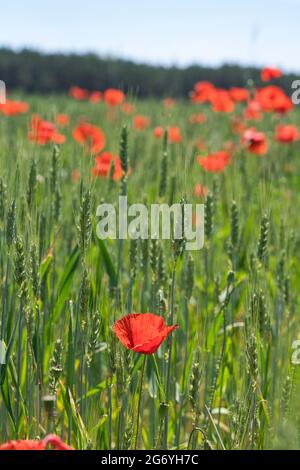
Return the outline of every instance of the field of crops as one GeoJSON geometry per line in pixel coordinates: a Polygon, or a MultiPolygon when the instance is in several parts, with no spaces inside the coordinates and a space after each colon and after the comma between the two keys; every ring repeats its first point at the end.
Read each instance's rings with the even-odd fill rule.
{"type": "Polygon", "coordinates": [[[40,442],[47,434],[55,434],[76,449],[241,449],[300,448],[299,374],[300,350],[300,264],[299,253],[300,169],[299,150],[300,111],[276,85],[262,84],[258,90],[249,82],[249,89],[218,90],[206,82],[197,84],[187,100],[141,101],[116,90],[92,93],[75,87],[66,96],[30,96],[10,95],[0,109],[0,443],[19,439],[40,442]],[[156,240],[102,240],[97,235],[97,206],[103,202],[118,205],[119,195],[128,196],[128,204],[181,203],[204,204],[204,248],[186,252],[184,239],[156,240]],[[179,325],[171,333],[159,319],[144,313],[162,316],[166,325],[179,325]],[[116,323],[130,313],[140,314],[116,323]]]}

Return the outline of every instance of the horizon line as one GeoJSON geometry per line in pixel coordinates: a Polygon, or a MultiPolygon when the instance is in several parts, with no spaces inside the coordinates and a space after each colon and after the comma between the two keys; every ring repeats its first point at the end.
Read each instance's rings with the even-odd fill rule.
{"type": "MultiPolygon", "coordinates": [[[[5,44],[0,44],[0,50],[8,50],[15,53],[19,53],[27,51],[46,56],[56,55],[85,57],[83,56],[93,55],[102,60],[117,60],[150,67],[157,68],[185,70],[193,67],[208,68],[213,70],[217,70],[226,66],[236,66],[242,69],[253,69],[260,70],[264,67],[274,66],[278,66],[277,64],[255,64],[245,63],[238,61],[233,61],[219,62],[215,64],[211,64],[203,62],[190,62],[183,64],[176,62],[165,63],[135,58],[112,52],[102,52],[94,50],[77,51],[69,49],[63,50],[41,48],[37,46],[29,45],[25,45],[16,47],[5,44]]],[[[287,69],[284,67],[279,66],[279,68],[287,75],[295,75],[300,74],[300,70],[291,69],[287,69]]]]}

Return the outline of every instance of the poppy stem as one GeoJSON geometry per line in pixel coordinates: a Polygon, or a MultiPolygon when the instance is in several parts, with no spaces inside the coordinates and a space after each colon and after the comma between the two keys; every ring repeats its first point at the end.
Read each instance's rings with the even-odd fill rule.
{"type": "MultiPolygon", "coordinates": [[[[171,369],[172,347],[172,336],[169,336],[168,341],[168,360],[167,365],[166,388],[166,403],[167,405],[165,418],[164,437],[164,448],[167,449],[168,431],[169,417],[168,412],[168,408],[170,396],[170,383],[171,375],[170,377],[171,369]]],[[[173,325],[174,317],[175,295],[175,281],[177,262],[177,258],[175,258],[172,274],[171,297],[171,302],[170,321],[173,325]]]]}
{"type": "Polygon", "coordinates": [[[147,356],[145,353],[144,355],[142,367],[140,382],[139,386],[139,390],[137,412],[136,432],[135,439],[134,450],[136,450],[137,449],[139,433],[140,412],[141,399],[142,395],[143,381],[145,368],[147,356]]]}

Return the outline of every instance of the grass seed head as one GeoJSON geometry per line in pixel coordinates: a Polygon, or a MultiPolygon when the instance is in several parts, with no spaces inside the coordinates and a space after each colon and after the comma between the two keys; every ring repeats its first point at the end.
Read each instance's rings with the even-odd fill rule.
{"type": "Polygon", "coordinates": [[[63,371],[62,364],[62,359],[63,345],[61,340],[57,339],[55,343],[54,348],[52,355],[50,359],[49,368],[49,391],[52,396],[56,396],[58,388],[59,379],[63,371]]]}
{"type": "Polygon", "coordinates": [[[59,161],[59,157],[60,151],[59,146],[55,145],[53,149],[52,158],[52,165],[50,171],[50,189],[52,193],[54,193],[57,185],[58,183],[58,179],[59,161]]]}
{"type": "Polygon", "coordinates": [[[189,300],[191,298],[194,285],[194,260],[191,254],[190,253],[187,260],[187,264],[185,272],[185,280],[184,284],[185,296],[186,300],[189,300]]]}
{"type": "Polygon", "coordinates": [[[239,214],[236,202],[234,201],[233,200],[231,207],[231,242],[234,248],[235,247],[236,247],[238,243],[239,239],[239,214]]]}
{"type": "Polygon", "coordinates": [[[128,147],[128,133],[127,128],[124,124],[121,131],[120,142],[120,156],[121,166],[124,173],[126,175],[129,169],[128,147]]]}
{"type": "Polygon", "coordinates": [[[266,255],[268,243],[269,225],[269,221],[267,215],[264,215],[261,221],[260,230],[260,235],[258,244],[257,249],[257,254],[258,260],[262,263],[264,262],[266,255]]]}
{"type": "Polygon", "coordinates": [[[82,258],[84,260],[91,236],[92,225],[91,218],[91,194],[89,189],[82,195],[81,202],[79,218],[79,221],[77,225],[79,244],[80,249],[82,258]]]}
{"type": "Polygon", "coordinates": [[[27,194],[26,193],[27,199],[27,203],[30,210],[32,206],[35,198],[35,197],[37,185],[37,174],[36,163],[34,159],[31,164],[28,181],[27,194]]]}
{"type": "Polygon", "coordinates": [[[8,248],[9,250],[11,246],[15,239],[16,233],[16,204],[15,200],[13,200],[7,214],[6,233],[6,240],[8,248]]]}
{"type": "Polygon", "coordinates": [[[211,237],[213,232],[213,226],[214,208],[213,197],[209,194],[208,194],[205,200],[204,211],[204,226],[205,236],[208,241],[211,237]]]}

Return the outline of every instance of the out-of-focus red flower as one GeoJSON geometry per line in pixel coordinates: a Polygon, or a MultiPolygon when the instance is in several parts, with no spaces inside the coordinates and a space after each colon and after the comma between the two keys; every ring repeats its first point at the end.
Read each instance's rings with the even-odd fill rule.
{"type": "Polygon", "coordinates": [[[126,102],[123,103],[121,107],[122,112],[126,114],[132,114],[134,112],[135,108],[135,106],[133,104],[126,101],[126,102]]]}
{"type": "Polygon", "coordinates": [[[19,101],[6,100],[5,104],[0,104],[0,113],[1,113],[7,116],[13,116],[15,115],[27,113],[29,109],[29,105],[27,103],[19,101]]]}
{"type": "Polygon", "coordinates": [[[168,139],[170,143],[181,143],[182,141],[182,136],[179,127],[174,126],[168,128],[168,139]]]}
{"type": "Polygon", "coordinates": [[[265,82],[275,79],[280,78],[282,75],[282,73],[280,69],[275,67],[266,67],[262,69],[261,74],[261,80],[265,82]]]}
{"type": "Polygon", "coordinates": [[[166,326],[163,318],[152,313],[138,313],[140,314],[131,313],[117,321],[114,326],[114,331],[119,340],[126,348],[142,354],[153,354],[171,332],[178,328],[178,325],[166,326]]]}
{"type": "Polygon", "coordinates": [[[210,101],[212,106],[212,110],[216,112],[220,112],[229,113],[233,111],[235,106],[234,102],[231,98],[229,92],[226,90],[219,89],[215,89],[214,94],[213,93],[210,99],[210,101]]]}
{"type": "Polygon", "coordinates": [[[11,450],[15,451],[20,450],[36,450],[38,451],[45,450],[45,445],[44,441],[36,440],[12,440],[0,445],[0,451],[11,450]]]}
{"type": "Polygon", "coordinates": [[[164,130],[163,128],[158,126],[159,127],[156,127],[153,131],[153,133],[154,137],[158,138],[158,139],[162,137],[164,134],[164,130]]]}
{"type": "Polygon", "coordinates": [[[55,123],[60,127],[64,127],[68,125],[70,121],[70,117],[66,114],[57,114],[55,118],[55,123]]]}
{"type": "Polygon", "coordinates": [[[197,157],[197,160],[201,167],[205,170],[209,172],[217,172],[215,173],[221,172],[229,165],[230,161],[230,156],[228,152],[224,151],[219,151],[204,157],[197,157]]]}
{"type": "Polygon", "coordinates": [[[215,92],[215,88],[213,84],[207,81],[200,81],[202,82],[198,82],[194,85],[194,89],[191,94],[191,100],[195,103],[202,103],[210,101],[215,92]]]}
{"type": "Polygon", "coordinates": [[[0,446],[0,450],[36,450],[40,451],[45,450],[49,444],[54,450],[74,450],[72,447],[66,444],[56,435],[52,434],[47,436],[42,440],[21,440],[9,441],[1,445],[0,446]]]}
{"type": "Polygon", "coordinates": [[[174,107],[175,103],[175,100],[172,98],[168,97],[164,99],[163,102],[164,107],[169,108],[170,108],[174,107]]]}
{"type": "Polygon", "coordinates": [[[94,154],[102,151],[105,146],[106,141],[104,132],[99,128],[92,124],[85,122],[83,122],[76,127],[73,131],[73,136],[76,141],[85,147],[86,151],[94,154]]]}
{"type": "Polygon", "coordinates": [[[283,95],[277,99],[276,103],[274,103],[273,107],[274,111],[280,113],[280,114],[284,114],[291,110],[293,108],[293,104],[291,99],[287,96],[285,95],[283,95]]]}
{"type": "Polygon", "coordinates": [[[276,127],[275,134],[275,140],[278,142],[284,143],[288,143],[293,142],[299,140],[300,136],[300,134],[296,126],[291,124],[287,125],[279,125],[276,127]]]}
{"type": "Polygon", "coordinates": [[[78,182],[81,176],[81,174],[79,170],[77,169],[73,169],[71,175],[72,182],[74,182],[74,183],[78,182]]]}
{"type": "Polygon", "coordinates": [[[200,184],[196,184],[194,189],[194,193],[196,197],[207,196],[209,191],[207,187],[200,184]]]}
{"type": "Polygon", "coordinates": [[[89,94],[88,90],[82,88],[77,86],[72,86],[69,91],[69,95],[73,98],[80,101],[85,100],[86,100],[89,98],[89,94]]]}
{"type": "Polygon", "coordinates": [[[114,107],[120,105],[124,102],[125,98],[125,95],[121,90],[115,89],[110,88],[110,89],[105,90],[103,96],[105,103],[109,106],[114,107]]]}
{"type": "Polygon", "coordinates": [[[232,87],[229,91],[229,95],[232,100],[236,102],[248,101],[249,93],[247,89],[239,87],[232,87]]]}
{"type": "Polygon", "coordinates": [[[53,142],[57,144],[61,144],[65,142],[65,136],[57,132],[56,126],[52,123],[44,120],[38,115],[36,114],[31,117],[30,129],[28,135],[28,140],[35,142],[40,145],[44,145],[50,142],[53,142]]]}
{"type": "Polygon", "coordinates": [[[95,165],[92,169],[92,175],[94,176],[106,178],[109,176],[111,165],[114,164],[114,172],[113,177],[114,181],[119,181],[123,175],[123,171],[121,166],[121,162],[118,156],[114,156],[109,152],[104,152],[95,158],[95,165]]]}
{"type": "Polygon", "coordinates": [[[103,96],[102,92],[98,91],[94,91],[90,93],[89,97],[89,101],[92,103],[97,103],[101,101],[103,97],[103,96]]]}
{"type": "Polygon", "coordinates": [[[245,130],[242,137],[242,142],[248,151],[257,155],[265,155],[268,149],[268,142],[265,134],[262,132],[257,131],[254,127],[249,129],[245,130]]]}
{"type": "Polygon", "coordinates": [[[260,104],[259,101],[253,99],[249,101],[247,107],[244,112],[244,117],[249,120],[257,120],[255,121],[261,120],[262,116],[262,109],[260,104]]]}
{"type": "Polygon", "coordinates": [[[259,89],[256,92],[255,100],[258,101],[263,111],[272,111],[277,112],[283,114],[291,110],[293,106],[292,100],[290,99],[280,87],[274,85],[270,85],[259,89]]]}
{"type": "Polygon", "coordinates": [[[133,119],[133,128],[136,130],[143,130],[147,128],[150,124],[150,119],[147,117],[143,115],[135,115],[133,119]]]}
{"type": "Polygon", "coordinates": [[[195,113],[190,116],[189,121],[193,124],[201,124],[205,122],[206,122],[206,118],[205,114],[201,113],[195,113]]]}

